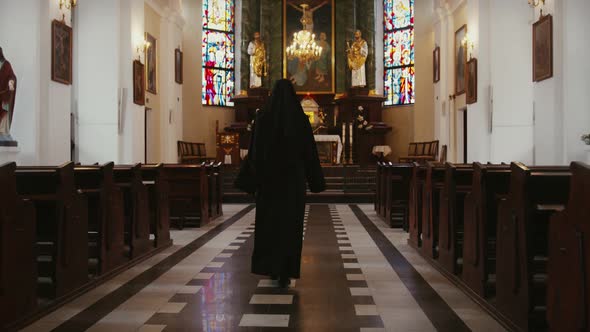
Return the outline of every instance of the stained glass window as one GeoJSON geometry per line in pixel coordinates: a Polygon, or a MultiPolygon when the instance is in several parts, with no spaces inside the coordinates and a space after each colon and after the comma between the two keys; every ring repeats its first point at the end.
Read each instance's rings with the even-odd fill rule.
{"type": "Polygon", "coordinates": [[[414,58],[414,0],[384,0],[384,94],[387,99],[385,105],[406,105],[415,103],[415,93],[414,89],[415,85],[414,58]]]}
{"type": "Polygon", "coordinates": [[[203,67],[202,82],[202,105],[229,106],[233,106],[231,99],[234,95],[235,43],[234,29],[235,29],[234,0],[203,0],[203,11],[202,15],[203,21],[202,54],[203,67]]]}

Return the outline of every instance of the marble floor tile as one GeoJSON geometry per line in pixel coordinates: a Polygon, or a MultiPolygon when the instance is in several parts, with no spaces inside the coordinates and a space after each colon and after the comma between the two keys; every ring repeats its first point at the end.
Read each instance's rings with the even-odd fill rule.
{"type": "Polygon", "coordinates": [[[239,324],[240,327],[289,327],[289,315],[282,315],[278,314],[274,315],[268,314],[244,314],[239,324]]]}
{"type": "Polygon", "coordinates": [[[139,332],[159,332],[163,331],[166,327],[166,325],[150,325],[146,324],[137,330],[139,332]]]}
{"type": "Polygon", "coordinates": [[[207,266],[207,267],[212,268],[219,268],[223,267],[224,263],[225,262],[210,262],[207,266]]]}
{"type": "Polygon", "coordinates": [[[249,304],[254,304],[292,304],[293,302],[293,295],[284,295],[264,294],[256,294],[251,297],[249,304]]]}
{"type": "Polygon", "coordinates": [[[184,286],[176,292],[178,293],[176,294],[196,294],[201,290],[202,286],[184,286]]]}
{"type": "Polygon", "coordinates": [[[355,309],[356,315],[361,316],[375,316],[379,315],[376,305],[355,305],[355,309]]]}
{"type": "Polygon", "coordinates": [[[372,295],[370,289],[365,287],[351,287],[350,290],[351,295],[354,296],[368,296],[372,295]]]}
{"type": "Polygon", "coordinates": [[[347,274],[347,280],[352,281],[354,281],[365,280],[365,276],[362,274],[347,274]]]}
{"type": "MultiPolygon", "coordinates": [[[[265,288],[275,288],[279,286],[278,281],[278,280],[267,279],[263,279],[259,281],[258,286],[258,287],[265,288]]],[[[293,279],[292,279],[290,283],[289,287],[292,288],[296,287],[296,284],[297,280],[293,279]]]]}
{"type": "Polygon", "coordinates": [[[206,280],[212,279],[210,278],[213,277],[214,273],[198,273],[197,275],[193,277],[193,279],[206,280]]]}
{"type": "Polygon", "coordinates": [[[170,303],[166,303],[163,307],[158,310],[159,313],[165,313],[176,314],[180,312],[186,305],[186,303],[180,303],[168,302],[170,303]]]}

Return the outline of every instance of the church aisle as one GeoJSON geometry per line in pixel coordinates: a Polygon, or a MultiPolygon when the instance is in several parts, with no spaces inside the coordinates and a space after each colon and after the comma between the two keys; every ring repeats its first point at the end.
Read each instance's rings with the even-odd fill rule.
{"type": "Polygon", "coordinates": [[[369,205],[322,205],[306,206],[301,279],[293,281],[288,290],[279,289],[274,281],[250,274],[250,258],[253,247],[255,209],[243,205],[223,207],[228,213],[224,219],[202,229],[173,231],[175,246],[120,275],[39,321],[23,331],[283,331],[504,331],[496,322],[424,261],[405,242],[407,234],[387,227],[374,213],[369,205]]]}

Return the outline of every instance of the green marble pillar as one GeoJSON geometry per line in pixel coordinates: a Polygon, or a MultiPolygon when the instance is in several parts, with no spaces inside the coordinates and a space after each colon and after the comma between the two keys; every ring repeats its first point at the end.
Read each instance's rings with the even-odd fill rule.
{"type": "MultiPolygon", "coordinates": [[[[242,29],[242,33],[241,40],[236,40],[236,43],[240,41],[242,50],[241,54],[236,56],[240,56],[241,62],[241,71],[240,75],[241,89],[246,91],[249,86],[249,56],[247,52],[248,45],[253,37],[254,32],[260,31],[260,4],[261,0],[242,0],[242,22],[240,22],[242,29]]],[[[236,94],[240,92],[237,90],[236,94]]]]}
{"type": "Polygon", "coordinates": [[[373,1],[368,1],[356,0],[356,16],[357,29],[361,30],[363,37],[367,42],[369,52],[366,63],[366,73],[367,85],[370,90],[375,89],[375,69],[376,71],[375,62],[375,10],[373,1]]]}
{"type": "Polygon", "coordinates": [[[335,2],[335,58],[336,74],[336,92],[341,93],[345,92],[351,84],[351,74],[347,64],[346,51],[346,41],[353,41],[355,28],[354,25],[354,15],[355,9],[354,0],[339,0],[335,2]]]}
{"type": "Polygon", "coordinates": [[[282,37],[282,14],[283,10],[282,1],[274,0],[261,0],[261,26],[262,38],[264,39],[267,50],[268,63],[269,67],[268,72],[268,76],[264,78],[263,83],[264,87],[271,89],[275,81],[282,78],[282,64],[283,66],[282,55],[283,44],[282,37]]]}

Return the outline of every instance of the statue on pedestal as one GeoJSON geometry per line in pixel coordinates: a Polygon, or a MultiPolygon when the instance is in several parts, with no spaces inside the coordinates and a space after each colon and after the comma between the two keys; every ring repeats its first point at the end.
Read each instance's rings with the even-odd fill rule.
{"type": "Polygon", "coordinates": [[[0,46],[0,146],[15,146],[16,142],[12,138],[10,134],[10,128],[12,121],[14,110],[14,106],[16,91],[16,77],[10,63],[5,59],[2,48],[0,46]]]}
{"type": "Polygon", "coordinates": [[[267,71],[266,54],[265,46],[260,37],[260,33],[255,31],[254,35],[254,39],[249,44],[247,52],[250,56],[250,73],[249,88],[258,88],[262,86],[262,77],[267,75],[267,71]]]}
{"type": "Polygon", "coordinates": [[[347,41],[347,53],[348,65],[352,72],[352,87],[366,87],[366,76],[365,63],[367,58],[368,52],[368,46],[366,41],[362,38],[362,34],[360,30],[355,31],[355,40],[351,46],[347,41]]]}

